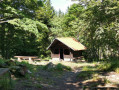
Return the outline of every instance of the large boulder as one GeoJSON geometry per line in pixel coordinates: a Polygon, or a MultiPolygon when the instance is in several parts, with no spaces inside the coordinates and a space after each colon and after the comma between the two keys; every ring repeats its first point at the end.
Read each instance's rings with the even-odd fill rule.
{"type": "Polygon", "coordinates": [[[12,74],[14,74],[16,76],[25,76],[28,71],[26,66],[24,65],[20,65],[16,66],[13,66],[11,69],[12,74]]]}
{"type": "Polygon", "coordinates": [[[46,70],[50,70],[56,67],[55,66],[52,62],[48,63],[44,68],[46,70]]]}

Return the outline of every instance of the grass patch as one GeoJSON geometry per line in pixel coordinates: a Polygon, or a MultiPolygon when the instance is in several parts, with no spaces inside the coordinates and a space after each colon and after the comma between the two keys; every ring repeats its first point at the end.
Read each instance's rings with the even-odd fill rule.
{"type": "Polygon", "coordinates": [[[45,66],[44,67],[43,69],[45,70],[52,71],[71,71],[72,70],[70,66],[66,66],[60,63],[59,63],[55,65],[53,63],[49,63],[45,66]]]}
{"type": "Polygon", "coordinates": [[[36,81],[40,83],[44,83],[50,85],[54,84],[54,81],[52,79],[43,77],[41,76],[40,76],[36,78],[36,81]]]}
{"type": "Polygon", "coordinates": [[[63,65],[60,63],[56,65],[55,68],[56,71],[71,71],[71,68],[72,67],[63,65]]]}
{"type": "Polygon", "coordinates": [[[116,71],[114,72],[119,73],[119,67],[114,70],[116,71]]]}
{"type": "Polygon", "coordinates": [[[97,66],[84,66],[82,70],[83,71],[96,71],[97,70],[97,66]]]}
{"type": "Polygon", "coordinates": [[[33,86],[33,82],[29,81],[25,82],[23,82],[21,83],[25,86],[33,86]]]}
{"type": "Polygon", "coordinates": [[[34,85],[34,86],[38,88],[42,88],[42,85],[37,83],[34,85]]]}
{"type": "Polygon", "coordinates": [[[90,79],[93,73],[94,72],[87,71],[84,71],[80,72],[77,76],[78,78],[89,79],[90,79]]]}
{"type": "Polygon", "coordinates": [[[99,66],[98,65],[98,70],[103,71],[116,71],[118,74],[119,70],[118,67],[119,69],[119,60],[108,60],[110,61],[101,62],[99,66]]]}
{"type": "Polygon", "coordinates": [[[0,78],[0,89],[3,90],[12,90],[14,88],[15,82],[15,81],[10,78],[9,73],[7,73],[1,77],[0,78]]]}
{"type": "Polygon", "coordinates": [[[98,76],[97,71],[97,65],[93,65],[95,66],[85,66],[82,68],[82,72],[78,74],[77,78],[78,76],[78,78],[89,79],[94,78],[92,79],[97,79],[98,78],[97,74],[98,76]]]}

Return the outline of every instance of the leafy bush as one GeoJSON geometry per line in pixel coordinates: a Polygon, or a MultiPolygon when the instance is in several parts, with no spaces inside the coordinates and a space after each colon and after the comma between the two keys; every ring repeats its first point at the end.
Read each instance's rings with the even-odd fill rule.
{"type": "Polygon", "coordinates": [[[103,63],[98,66],[98,70],[105,71],[109,71],[111,68],[111,63],[103,63]]]}
{"type": "Polygon", "coordinates": [[[5,63],[5,60],[1,59],[0,60],[0,66],[1,68],[4,67],[5,63]]]}
{"type": "Polygon", "coordinates": [[[12,90],[12,89],[14,86],[15,82],[13,82],[12,78],[11,80],[9,74],[7,73],[5,74],[1,77],[0,78],[0,89],[3,90],[12,90]]]}
{"type": "Polygon", "coordinates": [[[33,71],[34,69],[34,65],[27,63],[29,62],[23,61],[18,64],[20,64],[26,66],[29,70],[33,71]]]}
{"type": "Polygon", "coordinates": [[[1,59],[0,60],[0,67],[2,68],[3,66],[3,68],[7,67],[8,68],[12,66],[15,66],[16,64],[16,62],[11,60],[1,59]]]}
{"type": "Polygon", "coordinates": [[[50,57],[43,57],[42,60],[47,61],[48,61],[52,58],[50,57]]]}
{"type": "Polygon", "coordinates": [[[111,60],[107,62],[107,61],[101,63],[98,67],[99,70],[104,71],[113,71],[111,70],[115,71],[118,67],[119,69],[119,60],[111,60]]]}
{"type": "Polygon", "coordinates": [[[2,59],[0,59],[0,64],[4,64],[6,62],[2,59]]]}

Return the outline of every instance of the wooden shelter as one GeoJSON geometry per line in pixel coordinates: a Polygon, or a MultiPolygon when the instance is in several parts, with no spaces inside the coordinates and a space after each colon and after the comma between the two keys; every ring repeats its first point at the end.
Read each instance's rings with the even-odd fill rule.
{"type": "Polygon", "coordinates": [[[54,39],[54,41],[49,45],[48,49],[52,50],[51,51],[51,56],[52,60],[58,60],[71,61],[78,58],[82,56],[82,51],[87,49],[86,48],[86,47],[76,40],[76,39],[68,37],[61,37],[63,38],[58,38],[54,39]]]}

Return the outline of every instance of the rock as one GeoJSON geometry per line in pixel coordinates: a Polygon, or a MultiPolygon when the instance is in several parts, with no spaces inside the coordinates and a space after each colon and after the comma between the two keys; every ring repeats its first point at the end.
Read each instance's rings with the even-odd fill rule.
{"type": "Polygon", "coordinates": [[[0,64],[0,68],[5,68],[9,66],[5,63],[1,63],[3,64],[0,64]]]}
{"type": "Polygon", "coordinates": [[[21,66],[20,70],[20,74],[24,76],[25,76],[25,75],[27,72],[27,67],[23,65],[24,66],[21,66]]]}
{"type": "Polygon", "coordinates": [[[56,66],[51,62],[47,64],[46,67],[47,70],[50,70],[56,66]]]}
{"type": "Polygon", "coordinates": [[[13,73],[11,74],[14,74],[16,76],[25,76],[28,71],[26,66],[22,65],[18,65],[20,66],[13,66],[10,71],[13,73]]]}
{"type": "Polygon", "coordinates": [[[29,70],[26,71],[30,74],[33,73],[29,70]]]}

